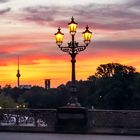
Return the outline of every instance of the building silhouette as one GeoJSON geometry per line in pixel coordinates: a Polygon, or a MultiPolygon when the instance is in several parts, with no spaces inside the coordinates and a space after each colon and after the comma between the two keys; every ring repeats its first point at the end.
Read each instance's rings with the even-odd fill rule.
{"type": "Polygon", "coordinates": [[[45,79],[45,89],[50,89],[50,80],[52,79],[45,79]]]}

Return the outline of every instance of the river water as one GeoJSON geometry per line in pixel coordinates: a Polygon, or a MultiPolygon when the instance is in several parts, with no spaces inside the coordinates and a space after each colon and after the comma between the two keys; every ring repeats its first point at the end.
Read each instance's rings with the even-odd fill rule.
{"type": "Polygon", "coordinates": [[[93,135],[71,134],[56,134],[40,133],[19,133],[15,132],[11,133],[7,132],[0,132],[0,140],[140,140],[140,136],[128,136],[112,135],[93,135]]]}

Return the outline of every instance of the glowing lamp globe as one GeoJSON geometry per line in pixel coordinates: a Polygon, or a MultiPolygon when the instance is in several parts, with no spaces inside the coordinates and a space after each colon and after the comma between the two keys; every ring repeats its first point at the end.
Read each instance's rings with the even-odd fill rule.
{"type": "Polygon", "coordinates": [[[75,22],[73,17],[72,16],[71,21],[72,22],[68,23],[69,30],[71,34],[71,35],[75,35],[77,26],[77,23],[75,22]]]}
{"type": "Polygon", "coordinates": [[[92,32],[89,31],[89,27],[87,26],[85,31],[81,34],[83,34],[85,44],[88,45],[90,43],[92,35],[92,32]]]}
{"type": "Polygon", "coordinates": [[[58,31],[59,32],[55,33],[56,40],[56,44],[59,46],[61,46],[63,42],[63,39],[64,35],[61,31],[61,28],[59,26],[58,31]]]}

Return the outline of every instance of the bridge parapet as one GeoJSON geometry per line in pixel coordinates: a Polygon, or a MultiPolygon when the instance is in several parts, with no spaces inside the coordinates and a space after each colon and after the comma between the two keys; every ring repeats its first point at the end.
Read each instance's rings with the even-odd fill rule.
{"type": "Polygon", "coordinates": [[[27,126],[30,127],[28,126],[35,127],[54,127],[55,123],[56,115],[56,109],[0,109],[0,126],[22,126],[20,127],[25,126],[23,127],[27,126]]]}
{"type": "Polygon", "coordinates": [[[140,128],[140,111],[124,110],[88,110],[88,121],[89,121],[88,123],[90,127],[96,127],[113,128],[140,128]]]}
{"type": "MultiPolygon", "coordinates": [[[[51,132],[56,132],[55,127],[56,122],[57,118],[57,110],[55,109],[0,109],[0,131],[4,130],[6,131],[10,129],[10,131],[14,131],[12,130],[19,131],[17,130],[26,131],[30,131],[51,132]]],[[[86,126],[85,133],[120,133],[118,134],[127,133],[134,133],[140,134],[140,111],[122,110],[118,111],[114,110],[87,110],[87,122],[86,126]]]]}

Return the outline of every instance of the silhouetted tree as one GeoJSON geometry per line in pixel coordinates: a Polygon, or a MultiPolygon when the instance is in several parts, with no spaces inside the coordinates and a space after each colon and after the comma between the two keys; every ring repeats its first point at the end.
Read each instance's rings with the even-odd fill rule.
{"type": "Polygon", "coordinates": [[[97,69],[95,75],[97,78],[108,77],[113,77],[115,75],[121,75],[122,76],[126,74],[134,73],[135,72],[135,68],[131,66],[128,66],[122,65],[118,63],[110,63],[106,64],[101,64],[97,69]]]}
{"type": "MultiPolygon", "coordinates": [[[[96,88],[93,96],[92,97],[92,98],[95,103],[93,104],[97,107],[95,108],[110,109],[128,109],[128,107],[134,94],[134,83],[136,75],[135,68],[131,66],[127,66],[116,63],[107,63],[109,64],[104,64],[100,65],[97,69],[97,72],[95,73],[95,77],[97,77],[96,82],[96,88]]],[[[94,77],[93,75],[92,77],[94,77]]],[[[90,100],[91,102],[91,99],[90,100]]]]}
{"type": "Polygon", "coordinates": [[[0,94],[0,106],[3,108],[15,108],[17,104],[16,105],[16,101],[15,103],[14,100],[8,95],[2,94],[0,94]]]}

